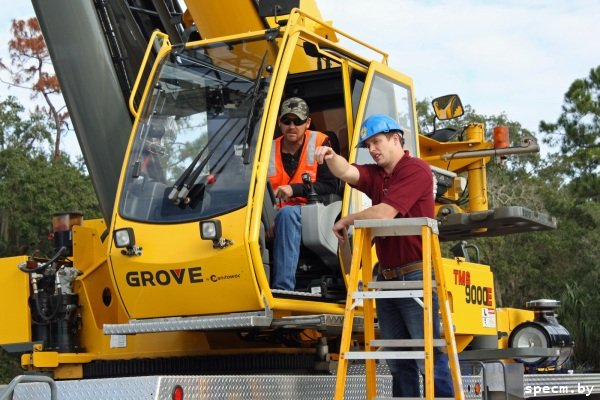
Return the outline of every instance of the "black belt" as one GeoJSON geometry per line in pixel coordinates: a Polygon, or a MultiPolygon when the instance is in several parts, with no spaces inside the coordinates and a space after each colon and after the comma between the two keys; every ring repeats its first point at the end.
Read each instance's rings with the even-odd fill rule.
{"type": "Polygon", "coordinates": [[[398,267],[380,267],[380,274],[385,280],[389,280],[399,278],[410,273],[417,271],[422,270],[423,266],[422,260],[412,263],[398,267]]]}

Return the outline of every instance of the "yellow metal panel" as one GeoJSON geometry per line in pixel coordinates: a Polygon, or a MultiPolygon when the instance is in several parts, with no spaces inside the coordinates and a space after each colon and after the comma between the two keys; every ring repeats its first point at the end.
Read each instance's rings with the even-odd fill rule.
{"type": "Polygon", "coordinates": [[[470,344],[474,337],[473,335],[456,335],[455,337],[457,349],[458,352],[461,352],[470,344]]]}
{"type": "Polygon", "coordinates": [[[466,262],[459,260],[444,259],[444,266],[443,271],[447,288],[451,302],[453,321],[456,328],[455,334],[480,335],[496,335],[496,306],[494,292],[493,275],[488,266],[466,262]]]}
{"type": "Polygon", "coordinates": [[[84,273],[89,269],[95,267],[100,264],[100,260],[106,259],[107,253],[107,246],[108,240],[103,244],[101,240],[102,233],[106,230],[106,226],[103,220],[100,219],[96,220],[85,221],[83,226],[73,226],[73,261],[76,268],[80,271],[84,273]]]}
{"type": "Polygon", "coordinates": [[[219,37],[259,30],[266,29],[253,3],[246,0],[228,0],[225,7],[223,0],[186,0],[187,10],[196,25],[198,31],[203,39],[219,37]]]}
{"type": "Polygon", "coordinates": [[[499,337],[498,348],[508,348],[508,339],[512,331],[520,324],[527,321],[534,321],[534,311],[529,310],[510,308],[497,308],[498,322],[498,329],[499,337]]]}
{"type": "Polygon", "coordinates": [[[28,304],[29,292],[29,274],[20,271],[17,267],[17,265],[24,262],[28,259],[27,255],[0,259],[0,282],[2,282],[2,290],[0,290],[0,304],[2,308],[0,311],[0,344],[7,344],[27,342],[31,341],[31,318],[28,304]]]}
{"type": "Polygon", "coordinates": [[[118,319],[120,303],[117,291],[114,287],[107,264],[104,262],[97,268],[86,274],[75,282],[75,289],[79,295],[79,301],[82,305],[81,311],[83,319],[90,324],[93,320],[95,328],[102,329],[103,324],[112,324],[121,322],[118,319]]]}
{"type": "Polygon", "coordinates": [[[214,249],[211,241],[201,239],[198,222],[167,225],[161,225],[157,235],[156,225],[137,223],[130,221],[116,221],[117,228],[130,227],[134,230],[137,245],[142,247],[142,256],[129,256],[121,254],[121,249],[112,249],[110,259],[118,289],[130,318],[150,318],[174,316],[214,314],[255,310],[262,309],[262,302],[258,289],[255,275],[246,244],[244,223],[247,209],[245,208],[218,217],[222,227],[223,237],[232,241],[232,245],[224,249],[214,249]]]}
{"type": "Polygon", "coordinates": [[[529,310],[510,308],[506,308],[509,314],[509,319],[508,317],[509,324],[509,328],[511,332],[519,325],[524,322],[529,321],[533,321],[535,316],[533,311],[529,310]]]}
{"type": "MultiPolygon", "coordinates": [[[[207,39],[244,33],[278,26],[274,17],[266,17],[267,27],[259,15],[257,7],[253,1],[243,0],[229,0],[225,3],[221,0],[186,0],[187,12],[196,25],[198,31],[203,39],[207,39]]],[[[320,12],[314,0],[300,0],[300,9],[318,19],[322,19],[320,12]]],[[[320,34],[335,38],[335,33],[320,24],[308,22],[308,27],[320,34]]],[[[289,19],[288,15],[278,16],[277,21],[289,19]]]]}
{"type": "Polygon", "coordinates": [[[48,368],[57,367],[59,364],[58,352],[49,352],[45,351],[37,352],[37,351],[32,354],[33,360],[33,366],[40,368],[48,368]]]}
{"type": "Polygon", "coordinates": [[[61,380],[74,379],[79,379],[83,378],[83,368],[82,364],[60,364],[53,372],[53,379],[61,380]]]}

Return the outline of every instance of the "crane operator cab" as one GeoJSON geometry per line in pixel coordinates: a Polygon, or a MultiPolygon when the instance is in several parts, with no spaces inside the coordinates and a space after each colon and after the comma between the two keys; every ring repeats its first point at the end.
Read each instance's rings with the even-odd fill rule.
{"type": "MultiPolygon", "coordinates": [[[[282,102],[289,97],[300,97],[308,103],[314,129],[327,134],[337,152],[351,162],[372,162],[367,149],[356,149],[356,133],[365,117],[378,113],[393,116],[405,131],[405,149],[418,156],[415,110],[411,79],[387,67],[387,55],[364,44],[299,10],[287,15],[287,22],[272,29],[235,35],[225,41],[205,40],[174,47],[163,37],[139,108],[132,111],[137,117],[119,192],[118,210],[111,228],[114,233],[110,262],[121,297],[130,319],[246,312],[268,308],[273,311],[342,314],[346,292],[346,275],[349,270],[351,239],[341,248],[331,228],[341,214],[356,212],[371,205],[369,199],[361,193],[342,184],[338,194],[327,199],[315,199],[302,207],[302,245],[294,291],[275,291],[270,285],[274,255],[265,233],[273,224],[276,209],[268,178],[268,165],[282,102]],[[159,179],[143,175],[146,152],[157,157],[161,170],[159,179]],[[359,55],[338,45],[338,35],[371,53],[368,57],[359,55]],[[165,132],[159,147],[148,148],[157,126],[165,132]],[[117,233],[124,235],[127,240],[117,241],[117,233]]],[[[312,182],[305,180],[309,193],[312,182]]]]}

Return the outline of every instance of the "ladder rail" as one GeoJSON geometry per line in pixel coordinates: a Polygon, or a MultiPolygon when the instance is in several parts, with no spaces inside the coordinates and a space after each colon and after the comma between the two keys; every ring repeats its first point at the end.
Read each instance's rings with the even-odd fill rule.
{"type": "MultiPolygon", "coordinates": [[[[359,268],[362,255],[362,239],[365,234],[363,230],[359,229],[354,232],[354,239],[356,243],[355,251],[352,252],[350,273],[349,274],[347,296],[345,306],[345,311],[343,323],[339,357],[334,395],[334,399],[342,400],[344,396],[344,391],[346,383],[346,378],[348,361],[345,352],[341,349],[349,349],[351,340],[352,328],[356,307],[354,307],[352,294],[358,287],[359,268]]],[[[366,320],[362,323],[366,324],[366,320]]]]}
{"type": "Polygon", "coordinates": [[[439,263],[439,265],[435,265],[434,269],[438,286],[438,301],[441,312],[442,322],[444,330],[444,339],[446,337],[448,357],[450,365],[450,370],[455,393],[464,393],[463,383],[461,378],[459,361],[458,360],[458,351],[453,330],[454,329],[451,317],[451,309],[449,299],[447,295],[447,290],[446,283],[442,276],[442,267],[441,262],[442,258],[440,245],[436,234],[435,239],[432,243],[432,258],[434,263],[439,263]]]}
{"type": "Polygon", "coordinates": [[[422,226],[421,230],[423,261],[423,305],[424,340],[425,342],[424,348],[425,354],[424,367],[425,399],[433,399],[434,395],[434,368],[433,349],[433,325],[432,302],[432,290],[431,241],[432,237],[430,228],[426,226],[422,226]]]}
{"type": "MultiPolygon", "coordinates": [[[[374,324],[375,316],[375,312],[374,301],[363,301],[364,328],[365,352],[371,352],[371,341],[375,339],[375,328],[374,324]]],[[[373,273],[372,268],[372,257],[371,246],[366,244],[371,244],[371,237],[372,233],[370,229],[367,229],[363,238],[363,242],[361,247],[362,253],[362,277],[363,287],[372,280],[373,273]]],[[[366,393],[368,399],[374,398],[377,394],[376,387],[376,359],[365,359],[366,377],[366,393]]]]}

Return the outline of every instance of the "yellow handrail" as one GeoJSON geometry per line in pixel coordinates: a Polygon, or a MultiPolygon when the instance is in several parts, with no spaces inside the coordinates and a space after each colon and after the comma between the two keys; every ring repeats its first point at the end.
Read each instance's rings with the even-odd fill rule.
{"type": "Polygon", "coordinates": [[[148,43],[141,65],[132,89],[131,93],[129,97],[129,109],[133,116],[137,118],[139,114],[139,110],[135,107],[134,103],[134,99],[141,81],[143,73],[146,69],[146,65],[150,56],[151,49],[155,48],[154,47],[155,42],[159,37],[163,40],[160,47],[165,46],[171,47],[168,35],[159,31],[154,31],[151,36],[148,43]]]}

